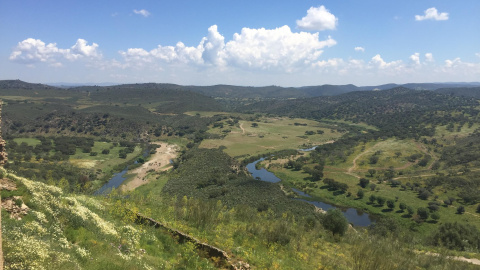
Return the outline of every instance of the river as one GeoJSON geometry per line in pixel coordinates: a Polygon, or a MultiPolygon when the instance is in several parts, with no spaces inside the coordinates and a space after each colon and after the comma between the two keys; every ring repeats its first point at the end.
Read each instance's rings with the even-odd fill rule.
{"type": "MultiPolygon", "coordinates": [[[[369,214],[357,209],[353,208],[343,208],[328,204],[320,201],[316,201],[310,200],[311,196],[306,193],[296,189],[291,189],[300,196],[308,199],[300,199],[296,198],[296,200],[300,200],[316,206],[326,211],[333,208],[339,208],[343,213],[349,222],[355,226],[367,226],[373,223],[373,218],[369,214]]],[[[268,171],[264,168],[257,169],[256,166],[257,163],[265,160],[265,158],[261,158],[251,163],[247,164],[246,169],[251,173],[252,177],[258,180],[264,181],[272,183],[276,183],[282,181],[276,175],[268,171]]],[[[307,149],[301,149],[301,151],[310,151],[316,148],[315,147],[307,149]]]]}

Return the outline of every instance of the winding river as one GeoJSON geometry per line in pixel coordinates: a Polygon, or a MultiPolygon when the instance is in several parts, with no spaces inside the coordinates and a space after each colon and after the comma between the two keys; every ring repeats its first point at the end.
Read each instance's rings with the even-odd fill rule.
{"type": "MultiPolygon", "coordinates": [[[[353,208],[342,208],[331,205],[320,201],[316,201],[310,200],[311,196],[306,193],[296,189],[291,189],[300,196],[308,199],[295,199],[300,200],[316,206],[326,211],[333,208],[339,208],[343,213],[349,222],[355,226],[367,226],[373,223],[373,218],[369,214],[357,209],[353,208]]],[[[258,180],[264,181],[272,183],[276,183],[282,181],[276,175],[268,171],[264,168],[257,169],[256,166],[257,163],[265,160],[265,158],[261,158],[251,163],[247,164],[246,169],[251,173],[252,177],[258,180]]],[[[310,151],[316,148],[303,149],[299,149],[302,151],[310,151]]]]}

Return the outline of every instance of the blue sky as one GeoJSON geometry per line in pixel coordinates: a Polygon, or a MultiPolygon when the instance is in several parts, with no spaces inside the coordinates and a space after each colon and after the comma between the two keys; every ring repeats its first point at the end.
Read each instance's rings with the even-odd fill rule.
{"type": "Polygon", "coordinates": [[[19,79],[31,82],[48,83],[58,82],[79,83],[136,83],[149,82],[206,85],[220,84],[302,86],[306,85],[339,84],[373,85],[387,83],[480,81],[480,0],[453,1],[387,1],[383,0],[301,1],[233,1],[227,0],[209,1],[142,1],[120,0],[114,1],[0,0],[0,79],[19,79]]]}

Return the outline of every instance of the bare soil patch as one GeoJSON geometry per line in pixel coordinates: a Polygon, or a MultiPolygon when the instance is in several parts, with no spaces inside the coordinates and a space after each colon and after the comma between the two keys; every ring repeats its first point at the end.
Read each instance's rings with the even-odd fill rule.
{"type": "Polygon", "coordinates": [[[155,144],[161,146],[156,149],[156,153],[152,155],[150,159],[141,166],[133,170],[131,173],[135,174],[135,176],[132,180],[121,186],[122,189],[126,191],[132,190],[136,188],[149,182],[147,175],[151,172],[155,172],[166,171],[172,167],[170,160],[171,160],[177,157],[178,148],[176,145],[168,144],[164,142],[156,142],[152,144],[155,144]]]}

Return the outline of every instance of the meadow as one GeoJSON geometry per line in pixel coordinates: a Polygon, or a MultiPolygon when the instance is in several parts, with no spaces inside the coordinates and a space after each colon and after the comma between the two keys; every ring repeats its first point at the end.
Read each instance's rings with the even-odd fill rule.
{"type": "Polygon", "coordinates": [[[263,154],[269,152],[287,149],[299,149],[332,142],[343,135],[344,133],[338,131],[333,125],[310,120],[294,118],[268,117],[262,117],[255,121],[239,120],[237,124],[233,125],[229,125],[220,121],[221,125],[217,122],[210,126],[209,133],[219,135],[223,137],[219,139],[209,139],[202,141],[200,147],[207,148],[215,148],[222,147],[226,153],[233,157],[239,158],[263,154]]]}

